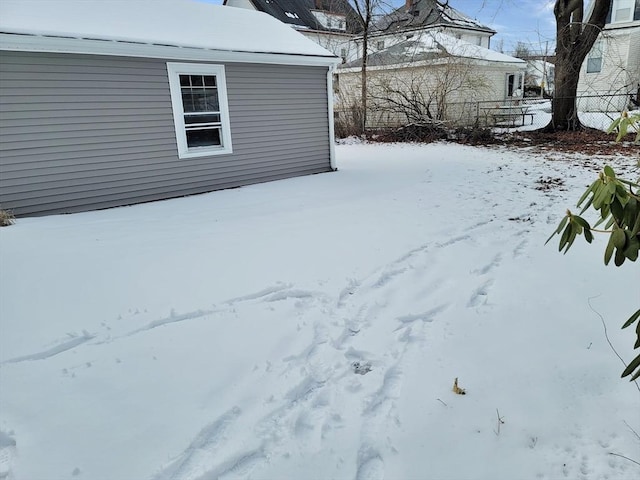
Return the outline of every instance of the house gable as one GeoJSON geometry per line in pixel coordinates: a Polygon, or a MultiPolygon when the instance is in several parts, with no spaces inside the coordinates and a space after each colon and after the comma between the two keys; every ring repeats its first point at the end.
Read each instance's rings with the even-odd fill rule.
{"type": "Polygon", "coordinates": [[[420,29],[438,27],[445,27],[477,31],[492,35],[496,33],[493,29],[483,25],[447,4],[440,3],[436,0],[406,0],[405,5],[384,16],[378,23],[379,31],[386,33],[392,33],[420,29]]]}

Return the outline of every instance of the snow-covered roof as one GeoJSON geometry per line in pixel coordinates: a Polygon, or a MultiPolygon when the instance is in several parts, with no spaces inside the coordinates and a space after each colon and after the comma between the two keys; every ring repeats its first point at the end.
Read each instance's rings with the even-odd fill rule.
{"type": "Polygon", "coordinates": [[[186,0],[128,0],[122,1],[93,0],[0,0],[0,34],[22,34],[90,40],[104,40],[136,44],[178,47],[222,51],[326,57],[335,57],[333,54],[276,19],[264,13],[186,0]]]}
{"type": "MultiPolygon", "coordinates": [[[[346,32],[351,33],[359,33],[362,29],[356,17],[356,13],[348,0],[250,0],[250,2],[256,10],[264,12],[297,29],[304,29],[325,31],[344,32],[345,29],[331,28],[322,24],[312,11],[316,11],[344,15],[346,26],[346,32]]],[[[225,0],[224,5],[237,6],[237,2],[229,0],[225,0]]]]}
{"type": "MultiPolygon", "coordinates": [[[[444,33],[432,30],[428,30],[412,38],[390,46],[368,56],[368,65],[375,66],[396,65],[448,57],[457,57],[497,63],[507,63],[520,66],[524,68],[527,64],[524,60],[460,40],[444,33]]],[[[349,68],[361,65],[361,59],[342,66],[344,68],[349,68]]]]}
{"type": "Polygon", "coordinates": [[[485,32],[491,35],[497,33],[493,30],[450,6],[448,2],[441,2],[437,0],[412,0],[404,5],[388,14],[383,16],[377,23],[378,29],[386,33],[409,30],[413,30],[417,28],[429,28],[445,26],[452,28],[458,28],[485,32]]]}
{"type": "Polygon", "coordinates": [[[518,63],[523,65],[527,64],[524,60],[501,53],[487,48],[469,43],[441,32],[427,32],[419,37],[419,40],[422,45],[421,48],[429,49],[437,45],[445,49],[448,54],[456,56],[485,60],[493,62],[518,63]]]}

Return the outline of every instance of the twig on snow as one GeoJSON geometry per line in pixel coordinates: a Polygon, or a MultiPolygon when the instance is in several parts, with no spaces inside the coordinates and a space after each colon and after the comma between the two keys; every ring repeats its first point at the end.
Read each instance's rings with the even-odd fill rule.
{"type": "Polygon", "coordinates": [[[501,417],[499,413],[499,411],[496,407],[497,419],[497,430],[493,430],[497,437],[498,436],[500,435],[500,425],[505,423],[504,421],[504,417],[501,417]]]}
{"type": "Polygon", "coordinates": [[[640,439],[640,435],[625,421],[627,420],[623,420],[623,421],[625,424],[638,439],[639,441],[640,439]]]}
{"type": "MultiPolygon", "coordinates": [[[[595,310],[591,304],[591,300],[596,298],[601,295],[596,295],[588,298],[588,303],[589,307],[600,319],[603,326],[605,337],[610,347],[617,357],[618,357],[625,367],[627,367],[627,363],[624,360],[618,353],[612,344],[609,338],[607,330],[606,324],[603,317],[599,312],[595,310]]],[[[635,385],[640,393],[640,386],[636,380],[634,380],[635,385]]]]}
{"type": "Polygon", "coordinates": [[[640,462],[634,460],[623,455],[618,454],[610,452],[608,453],[611,455],[612,455],[620,457],[630,461],[640,466],[640,462]]]}

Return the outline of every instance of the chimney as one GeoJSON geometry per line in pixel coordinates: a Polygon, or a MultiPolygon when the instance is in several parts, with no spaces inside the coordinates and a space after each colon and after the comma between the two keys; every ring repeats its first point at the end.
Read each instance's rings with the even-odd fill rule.
{"type": "Polygon", "coordinates": [[[406,0],[405,7],[405,9],[408,13],[411,10],[413,2],[413,0],[406,0]]]}

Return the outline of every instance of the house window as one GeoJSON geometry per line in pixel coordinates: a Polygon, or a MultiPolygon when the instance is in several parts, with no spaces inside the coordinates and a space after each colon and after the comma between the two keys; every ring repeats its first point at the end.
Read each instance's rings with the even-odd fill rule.
{"type": "Polygon", "coordinates": [[[385,44],[384,41],[378,41],[376,45],[377,45],[377,49],[380,50],[384,49],[385,44]]]}
{"type": "Polygon", "coordinates": [[[519,72],[517,73],[510,73],[506,74],[506,97],[521,97],[523,93],[522,89],[524,80],[524,74],[519,72]]]}
{"type": "Polygon", "coordinates": [[[635,0],[613,0],[611,8],[611,23],[626,22],[632,21],[634,16],[635,0]]]}
{"type": "Polygon", "coordinates": [[[178,63],[167,63],[170,89],[178,149],[179,158],[185,158],[232,153],[231,139],[224,65],[214,65],[178,63]]]}
{"type": "Polygon", "coordinates": [[[613,0],[607,15],[606,24],[622,22],[628,22],[636,20],[640,20],[640,0],[613,0]]]}
{"type": "Polygon", "coordinates": [[[603,42],[600,40],[596,41],[589,54],[587,58],[587,64],[586,73],[594,73],[601,72],[602,67],[603,51],[603,42]]]}

